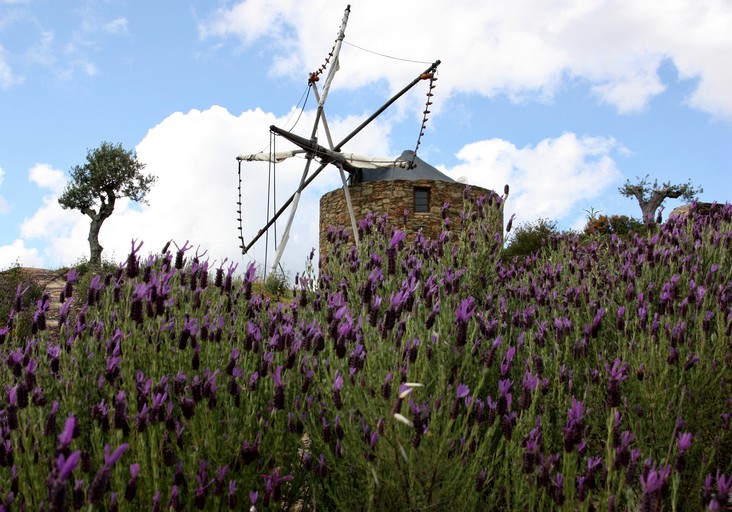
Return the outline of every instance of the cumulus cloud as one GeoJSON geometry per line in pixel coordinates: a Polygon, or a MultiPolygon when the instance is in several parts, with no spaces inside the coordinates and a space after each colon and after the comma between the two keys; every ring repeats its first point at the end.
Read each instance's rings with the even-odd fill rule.
{"type": "Polygon", "coordinates": [[[128,29],[129,23],[127,19],[123,17],[119,17],[111,21],[104,23],[101,28],[102,31],[111,34],[127,33],[128,29]]]}
{"type": "Polygon", "coordinates": [[[7,89],[22,82],[22,78],[17,75],[13,70],[8,60],[8,54],[4,47],[0,44],[0,89],[7,89]]]}
{"type": "MultiPolygon", "coordinates": [[[[382,53],[426,61],[441,58],[445,80],[439,84],[448,92],[476,93],[487,96],[503,94],[518,100],[528,96],[549,99],[561,88],[577,81],[586,82],[602,102],[615,106],[621,113],[643,110],[652,98],[667,88],[657,72],[665,60],[675,65],[681,79],[695,81],[695,87],[687,102],[690,106],[719,116],[732,117],[732,72],[725,59],[732,51],[732,8],[727,0],[682,0],[675,2],[601,1],[556,0],[539,3],[529,0],[518,0],[500,5],[463,0],[451,1],[448,9],[441,0],[390,2],[386,0],[354,1],[345,41],[382,53]]],[[[342,4],[333,0],[298,2],[294,0],[246,0],[220,8],[198,26],[203,39],[235,37],[245,46],[263,40],[273,48],[272,72],[282,74],[300,73],[303,68],[315,70],[322,63],[324,52],[336,35],[342,4]]],[[[385,80],[395,89],[413,75],[414,69],[402,61],[390,61],[345,45],[340,81],[353,88],[385,80]]]]}
{"type": "MultiPolygon", "coordinates": [[[[158,176],[158,180],[148,196],[148,205],[141,205],[125,200],[118,201],[115,212],[102,226],[100,242],[104,248],[103,257],[123,261],[133,239],[144,241],[143,253],[157,252],[171,239],[181,246],[188,240],[211,258],[220,261],[225,258],[246,264],[253,259],[260,265],[265,261],[265,238],[261,239],[245,258],[240,254],[236,217],[238,180],[236,156],[266,150],[269,142],[268,129],[270,125],[284,126],[290,115],[279,117],[256,109],[235,116],[222,107],[214,106],[207,110],[173,114],[151,129],[136,148],[138,158],[146,164],[145,172],[158,176]]],[[[87,236],[90,219],[76,211],[61,210],[55,194],[44,199],[44,205],[20,227],[25,239],[44,239],[50,243],[44,256],[49,266],[72,263],[88,252],[87,236]]],[[[267,187],[277,190],[276,207],[281,206],[300,181],[304,160],[295,158],[277,166],[276,179],[268,186],[269,169],[267,163],[246,163],[242,169],[244,237],[248,242],[267,221],[267,187]]],[[[329,168],[318,176],[303,194],[283,260],[284,269],[293,274],[304,269],[306,256],[318,243],[318,201],[322,194],[339,186],[340,179],[335,168],[329,168]]],[[[373,154],[391,154],[388,147],[389,127],[376,124],[369,127],[348,145],[348,151],[373,154]]],[[[356,117],[328,120],[334,139],[339,140],[364,119],[356,117]]],[[[60,184],[53,170],[36,166],[33,172],[34,182],[46,188],[60,184]]],[[[308,134],[314,118],[314,112],[305,112],[299,122],[301,136],[308,134]]],[[[269,243],[268,265],[272,264],[275,242],[272,231],[269,243]]],[[[278,238],[282,236],[286,217],[282,217],[278,224],[278,238]]],[[[287,149],[287,145],[279,140],[277,150],[287,149]]],[[[275,200],[270,201],[270,212],[274,212],[275,200]]]]}
{"type": "Polygon", "coordinates": [[[65,173],[46,164],[36,164],[29,172],[29,180],[34,183],[40,188],[49,190],[59,196],[65,185],[66,181],[65,173]]]}
{"type": "Polygon", "coordinates": [[[623,150],[613,138],[579,136],[572,133],[566,133],[558,137],[545,139],[536,144],[519,148],[510,142],[502,139],[493,139],[476,142],[464,146],[456,156],[464,163],[444,170],[453,178],[466,177],[469,183],[502,192],[504,184],[510,184],[510,194],[506,208],[507,216],[515,212],[518,222],[546,218],[562,221],[580,201],[598,197],[621,178],[612,153],[623,150]]]}
{"type": "Polygon", "coordinates": [[[44,263],[43,258],[39,256],[38,251],[34,248],[26,247],[25,243],[22,239],[17,239],[10,244],[4,246],[0,246],[0,269],[6,269],[18,265],[28,267],[42,267],[44,263]]]}

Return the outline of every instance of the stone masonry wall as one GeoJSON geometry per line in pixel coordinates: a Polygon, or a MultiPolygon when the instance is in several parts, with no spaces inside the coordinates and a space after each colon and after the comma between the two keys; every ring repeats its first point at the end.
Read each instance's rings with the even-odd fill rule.
{"type": "MultiPolygon", "coordinates": [[[[436,238],[441,233],[443,228],[441,215],[443,204],[448,201],[451,205],[446,214],[457,223],[463,203],[463,194],[466,184],[426,180],[391,180],[360,183],[349,187],[351,197],[357,222],[365,217],[369,211],[378,216],[385,213],[389,215],[391,222],[411,236],[421,229],[424,236],[428,238],[436,238]],[[430,190],[429,212],[414,212],[414,188],[425,188],[430,190]],[[405,210],[409,210],[405,226],[403,214],[405,210]]],[[[351,227],[344,192],[340,187],[322,196],[320,202],[320,251],[321,257],[327,250],[326,232],[329,226],[345,226],[350,233],[351,227]]],[[[469,194],[476,199],[481,196],[496,196],[495,192],[479,187],[471,186],[469,194]]]]}

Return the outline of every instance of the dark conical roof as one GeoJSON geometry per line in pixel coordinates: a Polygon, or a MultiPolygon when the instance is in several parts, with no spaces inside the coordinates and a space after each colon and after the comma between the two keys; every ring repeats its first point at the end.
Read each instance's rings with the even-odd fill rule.
{"type": "Polygon", "coordinates": [[[414,151],[408,150],[404,150],[398,160],[411,161],[414,157],[414,167],[410,169],[405,169],[397,167],[382,168],[376,169],[358,169],[353,176],[352,183],[358,183],[379,181],[402,180],[424,180],[441,181],[455,183],[455,181],[418,157],[415,156],[414,151]]]}

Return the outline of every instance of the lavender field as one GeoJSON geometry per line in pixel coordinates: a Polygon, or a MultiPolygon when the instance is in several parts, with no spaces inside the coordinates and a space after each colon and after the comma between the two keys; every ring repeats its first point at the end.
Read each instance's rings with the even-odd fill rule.
{"type": "Polygon", "coordinates": [[[45,328],[46,302],[26,303],[20,286],[14,309],[35,319],[29,337],[0,317],[2,400],[0,404],[0,510],[645,510],[725,510],[732,498],[732,205],[726,205],[712,214],[672,218],[651,234],[627,238],[562,236],[551,240],[540,254],[507,262],[501,259],[502,234],[493,232],[502,205],[467,201],[459,219],[445,219],[445,231],[437,241],[411,237],[377,217],[362,221],[359,251],[343,228],[329,231],[330,253],[317,277],[311,268],[297,278],[293,291],[279,301],[256,286],[256,268],[209,261],[187,245],[167,255],[143,257],[139,242],[119,271],[81,281],[72,269],[63,299],[59,331],[45,328]]]}

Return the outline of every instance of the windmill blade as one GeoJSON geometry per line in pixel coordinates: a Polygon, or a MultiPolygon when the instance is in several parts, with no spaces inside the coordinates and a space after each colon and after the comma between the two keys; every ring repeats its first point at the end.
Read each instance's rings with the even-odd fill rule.
{"type": "Polygon", "coordinates": [[[256,161],[276,163],[280,163],[291,157],[304,153],[304,150],[292,150],[273,153],[266,153],[262,152],[246,155],[241,155],[237,157],[237,161],[245,161],[249,162],[256,161]]]}

